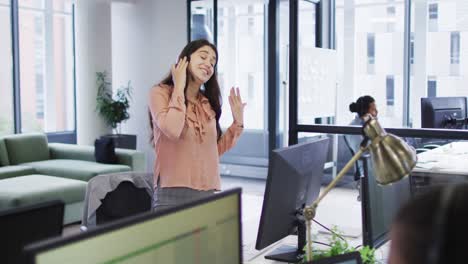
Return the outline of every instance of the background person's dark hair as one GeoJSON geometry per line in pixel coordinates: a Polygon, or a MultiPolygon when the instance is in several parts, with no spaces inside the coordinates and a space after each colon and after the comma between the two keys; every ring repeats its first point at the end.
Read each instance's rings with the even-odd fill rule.
{"type": "Polygon", "coordinates": [[[359,117],[361,117],[368,113],[370,106],[370,104],[375,102],[374,98],[368,95],[363,96],[359,97],[357,101],[350,104],[349,106],[349,110],[354,113],[357,113],[359,117]]]}
{"type": "Polygon", "coordinates": [[[435,187],[427,192],[417,196],[412,200],[400,209],[393,223],[393,228],[397,228],[399,237],[396,248],[400,255],[406,263],[417,264],[427,264],[431,255],[436,251],[436,261],[432,263],[444,263],[457,264],[466,263],[467,255],[465,247],[468,234],[468,184],[459,184],[451,190],[448,202],[445,208],[441,204],[443,194],[446,187],[435,187]],[[441,222],[436,218],[439,214],[441,217],[441,222]]]}
{"type": "MultiPolygon", "coordinates": [[[[201,90],[201,92],[208,100],[210,104],[216,115],[216,119],[217,139],[219,140],[222,134],[222,133],[219,121],[221,114],[222,109],[221,100],[221,94],[219,84],[217,80],[216,67],[218,59],[218,51],[215,45],[204,39],[200,39],[189,42],[183,49],[179,55],[177,61],[186,56],[189,62],[190,60],[190,56],[201,47],[208,46],[213,49],[216,55],[216,62],[214,66],[214,72],[210,79],[204,84],[204,89],[201,90]]],[[[168,85],[173,86],[174,84],[171,71],[167,75],[160,83],[168,85]]],[[[153,126],[151,113],[149,112],[150,129],[151,127],[150,136],[150,141],[152,145],[154,145],[153,126]]],[[[189,81],[194,79],[194,78],[190,71],[189,67],[187,67],[187,78],[186,85],[184,89],[184,94],[186,94],[187,89],[189,81]]]]}

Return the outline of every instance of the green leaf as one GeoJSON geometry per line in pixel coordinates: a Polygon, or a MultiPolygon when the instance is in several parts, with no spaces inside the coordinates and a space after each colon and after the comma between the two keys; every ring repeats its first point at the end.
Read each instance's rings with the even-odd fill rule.
{"type": "Polygon", "coordinates": [[[98,89],[96,100],[96,110],[105,121],[110,126],[114,129],[122,122],[129,119],[130,117],[128,110],[130,106],[131,94],[132,91],[131,82],[129,81],[126,87],[122,87],[117,90],[113,97],[112,91],[111,82],[107,80],[107,72],[96,72],[96,81],[98,89]]]}

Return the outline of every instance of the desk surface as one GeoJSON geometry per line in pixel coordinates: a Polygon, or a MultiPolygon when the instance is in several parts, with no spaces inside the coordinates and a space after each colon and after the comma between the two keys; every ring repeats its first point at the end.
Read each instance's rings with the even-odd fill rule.
{"type": "Polygon", "coordinates": [[[460,175],[464,175],[468,176],[468,142],[453,142],[437,148],[418,154],[418,160],[416,166],[413,170],[413,173],[420,174],[460,175]]]}

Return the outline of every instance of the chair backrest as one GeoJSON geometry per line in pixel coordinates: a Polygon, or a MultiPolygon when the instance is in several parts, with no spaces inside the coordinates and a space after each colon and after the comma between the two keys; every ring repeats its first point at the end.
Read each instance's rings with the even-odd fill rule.
{"type": "Polygon", "coordinates": [[[0,254],[3,264],[14,263],[24,263],[23,248],[27,245],[37,241],[61,235],[62,229],[64,210],[64,203],[61,201],[51,201],[30,206],[22,207],[0,212],[0,254]]]}
{"type": "Polygon", "coordinates": [[[117,187],[116,189],[106,194],[105,198],[101,200],[102,203],[96,211],[96,222],[98,225],[143,212],[149,211],[151,208],[152,197],[148,193],[145,188],[139,188],[129,181],[122,181],[117,187]]]}

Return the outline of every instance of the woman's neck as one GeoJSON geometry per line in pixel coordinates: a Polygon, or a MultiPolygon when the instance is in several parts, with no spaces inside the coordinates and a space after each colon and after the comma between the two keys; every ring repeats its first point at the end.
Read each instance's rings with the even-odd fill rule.
{"type": "Polygon", "coordinates": [[[188,85],[186,93],[186,98],[189,100],[195,101],[198,97],[198,96],[200,89],[201,85],[192,82],[188,85]]]}

